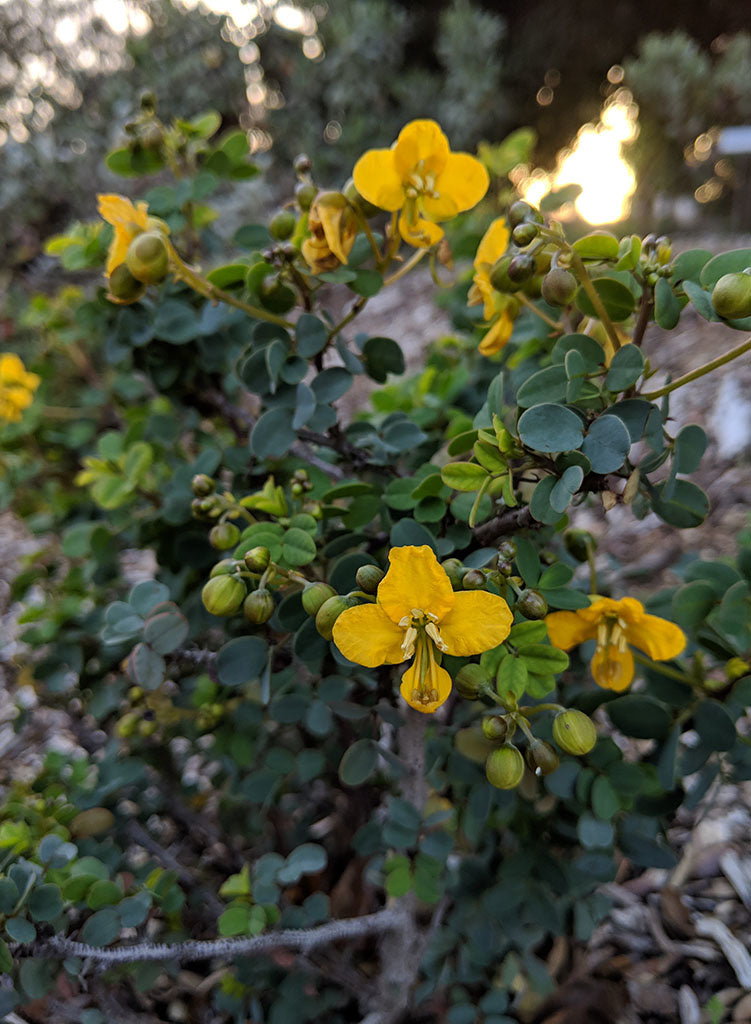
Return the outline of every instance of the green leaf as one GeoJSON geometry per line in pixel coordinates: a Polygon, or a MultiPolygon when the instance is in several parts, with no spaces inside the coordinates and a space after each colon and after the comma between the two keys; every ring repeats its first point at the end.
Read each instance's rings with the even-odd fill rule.
{"type": "Polygon", "coordinates": [[[170,343],[181,345],[191,341],[199,332],[199,319],[194,309],[186,303],[173,299],[166,299],[157,309],[153,322],[153,328],[155,336],[170,343]]]}
{"type": "Polygon", "coordinates": [[[714,750],[721,751],[730,750],[735,744],[737,737],[735,724],[726,709],[719,701],[711,699],[705,699],[699,705],[694,715],[694,726],[702,741],[714,750]]]}
{"type": "Polygon", "coordinates": [[[120,922],[118,913],[114,908],[108,907],[93,914],[83,925],[81,936],[84,942],[97,947],[103,947],[113,942],[120,935],[120,922]]]}
{"type": "Polygon", "coordinates": [[[206,274],[206,279],[212,284],[219,288],[224,289],[243,284],[249,268],[247,263],[236,262],[217,267],[206,274]]]}
{"type": "Polygon", "coordinates": [[[683,280],[682,285],[683,289],[694,307],[701,316],[708,321],[717,322],[721,319],[714,309],[711,301],[711,297],[710,293],[704,290],[697,284],[689,280],[683,280]]]}
{"type": "Polygon", "coordinates": [[[552,509],[560,513],[564,512],[583,481],[584,473],[580,466],[570,466],[555,483],[551,490],[549,502],[552,509]]]}
{"type": "Polygon", "coordinates": [[[25,918],[21,917],[11,917],[6,920],[5,924],[5,928],[8,935],[13,941],[21,943],[28,943],[34,941],[37,933],[34,925],[25,918]]]}
{"type": "Polygon", "coordinates": [[[259,458],[281,458],[295,441],[297,437],[296,432],[292,425],[294,411],[284,408],[275,408],[263,413],[254,426],[250,436],[250,446],[253,453],[259,458]]]}
{"type": "Polygon", "coordinates": [[[520,408],[527,408],[545,402],[555,402],[566,397],[568,378],[565,365],[555,364],[533,374],[522,384],[517,393],[517,403],[520,408]]]}
{"type": "Polygon", "coordinates": [[[108,880],[99,880],[90,888],[87,894],[86,901],[88,907],[93,910],[98,910],[106,906],[114,905],[119,903],[123,896],[123,892],[120,886],[113,882],[108,880]]]}
{"type": "Polygon", "coordinates": [[[551,356],[554,363],[563,365],[569,352],[575,352],[582,358],[586,373],[594,373],[604,366],[605,354],[603,348],[595,339],[583,334],[567,334],[558,339],[552,351],[551,356]]]}
{"type": "Polygon", "coordinates": [[[229,641],[218,652],[216,664],[217,675],[221,684],[234,687],[243,685],[257,679],[265,666],[268,658],[268,645],[263,638],[256,636],[242,636],[229,641]]]}
{"type": "Polygon", "coordinates": [[[667,734],[671,725],[670,715],[663,706],[651,698],[634,694],[628,694],[610,701],[604,706],[614,726],[628,736],[639,739],[661,738],[667,734]]]}
{"type": "Polygon", "coordinates": [[[715,256],[704,265],[699,278],[700,283],[704,289],[711,291],[720,278],[729,273],[742,273],[746,268],[751,267],[751,249],[746,248],[725,252],[715,256]]]}
{"type": "Polygon", "coordinates": [[[519,573],[528,587],[535,587],[540,577],[541,568],[537,550],[527,537],[516,537],[517,552],[514,559],[519,573]]]}
{"type": "Polygon", "coordinates": [[[11,879],[7,878],[0,878],[0,914],[7,915],[13,910],[17,903],[20,895],[17,887],[11,879]]]}
{"type": "Polygon", "coordinates": [[[382,438],[385,446],[395,452],[405,451],[416,448],[426,440],[426,434],[413,422],[407,418],[400,418],[390,422],[382,428],[382,438]]]}
{"type": "Polygon", "coordinates": [[[671,618],[679,625],[685,629],[693,630],[704,620],[714,606],[717,600],[715,589],[710,583],[704,580],[697,579],[677,589],[673,596],[671,606],[671,618]]]}
{"type": "Polygon", "coordinates": [[[53,920],[61,914],[63,909],[63,903],[59,886],[52,884],[43,884],[34,888],[28,898],[26,906],[33,921],[38,922],[48,922],[53,920]]]}
{"type": "Polygon", "coordinates": [[[128,448],[124,463],[123,470],[125,475],[131,483],[137,483],[141,482],[144,476],[152,464],[153,458],[153,449],[147,442],[137,442],[128,448]]]}
{"type": "Polygon", "coordinates": [[[380,383],[385,383],[389,373],[398,374],[403,374],[405,370],[405,362],[403,352],[397,342],[387,337],[372,337],[367,339],[362,348],[362,356],[367,374],[373,379],[380,383]]]}
{"type": "Polygon", "coordinates": [[[709,250],[697,249],[692,249],[679,254],[673,262],[671,278],[673,282],[680,282],[687,279],[698,282],[704,265],[712,258],[712,254],[709,250]]]}
{"type": "Polygon", "coordinates": [[[246,904],[237,903],[231,906],[219,916],[217,924],[220,936],[229,937],[247,934],[250,929],[250,917],[251,907],[246,904]]]}
{"type": "Polygon", "coordinates": [[[669,500],[663,498],[664,483],[657,487],[651,495],[652,507],[656,514],[670,525],[680,528],[690,528],[700,525],[706,518],[709,512],[709,499],[707,495],[702,489],[692,482],[678,479],[673,481],[672,493],[669,500]]]}
{"type": "Polygon", "coordinates": [[[152,580],[145,580],[132,588],[128,596],[128,602],[137,613],[145,617],[154,606],[168,600],[169,596],[169,589],[165,584],[152,580]]]}
{"type": "Polygon", "coordinates": [[[666,330],[671,330],[676,326],[679,320],[681,311],[681,304],[666,278],[659,278],[655,287],[655,319],[658,325],[666,330]]]}
{"type": "Polygon", "coordinates": [[[358,271],[354,280],[349,285],[350,289],[363,297],[368,298],[377,294],[381,289],[383,285],[383,278],[381,274],[374,270],[365,269],[358,271]]]}
{"type": "Polygon", "coordinates": [[[512,655],[508,655],[501,660],[496,679],[496,688],[499,696],[504,700],[510,694],[518,700],[525,692],[528,676],[528,669],[525,661],[512,655]]]}
{"type": "Polygon", "coordinates": [[[165,659],[148,644],[139,642],[130,654],[127,662],[128,674],[133,682],[147,690],[156,690],[164,680],[166,671],[165,659]]]}
{"type": "Polygon", "coordinates": [[[587,849],[607,848],[612,845],[614,838],[614,829],[608,822],[599,820],[586,811],[580,817],[577,824],[577,836],[582,845],[587,849]]]}
{"type": "Polygon", "coordinates": [[[479,490],[483,485],[489,476],[488,471],[478,464],[463,462],[446,464],[441,470],[441,479],[446,486],[461,492],[471,492],[479,490]]]}
{"type": "Polygon", "coordinates": [[[315,542],[307,531],[293,526],[285,532],[282,542],[282,556],[290,566],[302,566],[308,564],[316,557],[317,551],[315,542]]]}
{"type": "MultiPolygon", "coordinates": [[[[637,301],[630,289],[618,279],[606,277],[593,279],[592,283],[610,319],[615,322],[625,321],[633,312],[637,301]]],[[[586,291],[581,286],[576,293],[575,302],[579,309],[588,316],[599,318],[597,313],[586,291]]]]}
{"type": "Polygon", "coordinates": [[[545,403],[528,408],[518,420],[518,432],[523,443],[528,447],[539,452],[548,453],[575,450],[581,447],[583,440],[583,426],[581,418],[573,411],[564,406],[550,403],[545,403]]]}
{"type": "Polygon", "coordinates": [[[614,235],[603,231],[596,231],[579,239],[573,243],[573,249],[584,261],[616,260],[619,255],[619,241],[614,235]]]}
{"type": "Polygon", "coordinates": [[[377,747],[371,739],[362,739],[356,741],[346,750],[340,762],[338,772],[341,782],[347,786],[356,787],[361,785],[371,777],[375,770],[378,757],[377,747]]]}
{"type": "Polygon", "coordinates": [[[529,510],[534,519],[547,525],[554,525],[561,517],[562,513],[556,510],[551,503],[551,495],[558,481],[554,476],[546,476],[536,486],[532,494],[529,505],[529,510]]]}
{"type": "Polygon", "coordinates": [[[317,317],[307,313],[302,313],[295,326],[295,336],[299,355],[306,359],[316,355],[325,347],[328,336],[328,331],[324,322],[317,317]]]}
{"type": "Polygon", "coordinates": [[[543,676],[556,675],[566,670],[569,665],[569,656],[563,651],[548,645],[534,643],[518,647],[518,654],[523,660],[527,668],[528,672],[543,676]]]}
{"type": "Polygon", "coordinates": [[[707,447],[707,436],[703,429],[697,424],[689,424],[680,430],[675,439],[674,458],[674,472],[684,474],[689,474],[697,470],[707,447]]]}
{"type": "MultiPolygon", "coordinates": [[[[4,940],[0,939],[0,974],[10,974],[13,968],[13,959],[7,945],[4,940]]],[[[0,1012],[3,1012],[0,1008],[0,1012]]]]}
{"type": "Polygon", "coordinates": [[[437,545],[435,536],[425,527],[410,518],[405,518],[398,521],[392,528],[390,535],[391,546],[428,545],[437,553],[437,545]]]}
{"type": "Polygon", "coordinates": [[[636,382],[643,372],[644,360],[641,350],[633,344],[625,344],[614,354],[604,383],[610,392],[617,393],[627,390],[636,382]]]}
{"type": "Polygon", "coordinates": [[[292,425],[292,429],[296,431],[302,428],[308,422],[315,411],[316,407],[316,398],[311,389],[306,383],[300,382],[297,386],[296,392],[295,409],[292,425]]]}
{"type": "Polygon", "coordinates": [[[141,891],[135,895],[122,900],[118,905],[117,909],[120,921],[122,927],[138,927],[145,922],[152,904],[152,895],[147,891],[141,891]]]}
{"type": "Polygon", "coordinates": [[[285,864],[276,871],[276,879],[282,886],[297,883],[304,874],[315,874],[323,870],[327,863],[327,855],[325,850],[322,846],[312,843],[304,843],[292,851],[286,859],[285,864]]]}
{"type": "Polygon", "coordinates": [[[620,800],[608,778],[604,776],[598,776],[593,783],[590,795],[592,809],[596,817],[603,821],[610,821],[620,809],[620,800]]]}
{"type": "Polygon", "coordinates": [[[171,653],[182,645],[188,636],[189,630],[188,620],[172,602],[165,602],[154,608],[145,622],[143,632],[144,640],[159,654],[171,653]]]}
{"type": "Polygon", "coordinates": [[[604,413],[590,427],[582,445],[582,451],[590,460],[593,472],[602,474],[616,471],[622,466],[629,453],[631,446],[631,439],[628,429],[619,417],[604,413]]]}
{"type": "Polygon", "coordinates": [[[322,371],[313,379],[311,386],[318,403],[329,404],[339,398],[346,393],[352,383],[352,374],[347,370],[341,367],[334,367],[322,371]]]}

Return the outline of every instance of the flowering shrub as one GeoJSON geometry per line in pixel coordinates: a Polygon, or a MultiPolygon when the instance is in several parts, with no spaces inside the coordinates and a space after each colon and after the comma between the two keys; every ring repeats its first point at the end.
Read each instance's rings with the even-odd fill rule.
{"type": "MultiPolygon", "coordinates": [[[[33,373],[10,353],[0,363],[5,491],[32,529],[54,533],[14,579],[13,596],[26,603],[19,625],[39,699],[65,716],[77,753],[48,752],[34,778],[10,786],[0,813],[1,1011],[44,998],[51,1014],[63,990],[89,1024],[147,990],[158,1007],[179,963],[197,963],[206,980],[192,990],[175,980],[184,1019],[286,1022],[507,1021],[517,999],[534,1006],[551,986],[538,953],[549,936],[572,931],[585,940],[609,906],[597,887],[623,869],[673,864],[664,828],[679,805],[695,806],[716,778],[751,778],[751,747],[735,726],[751,701],[751,542],[741,536],[737,561],[686,563],[681,584],[651,597],[603,593],[595,571],[593,538],[568,523],[577,505],[623,506],[681,529],[698,526],[708,514],[708,497],[692,480],[707,439],[694,424],[671,432],[671,393],[751,348],[749,340],[678,379],[659,384],[640,346],[651,322],[672,330],[689,302],[702,317],[749,331],[748,251],[672,253],[668,240],[597,231],[571,241],[555,216],[518,201],[500,212],[484,165],[469,154],[453,153],[437,123],[419,120],[404,127],[393,147],[363,153],[343,190],[320,190],[307,157],[297,158],[297,193],[268,223],[238,226],[231,262],[219,263],[209,197],[225,182],[254,175],[243,133],[219,136],[212,115],[162,129],[150,110],[151,146],[179,175],[139,199],[100,196],[101,221],[50,240],[65,268],[103,271],[108,288],[34,299],[19,317],[15,336],[33,373]],[[452,273],[457,335],[424,351],[424,368],[408,379],[399,337],[367,336],[357,323],[370,298],[411,272],[423,260],[438,281],[452,273]],[[341,401],[359,377],[387,386],[347,424],[341,401]],[[131,550],[152,552],[146,579],[126,581],[122,557],[131,550]],[[453,262],[450,243],[475,253],[474,268],[453,262]]],[[[113,164],[134,171],[127,146],[113,164]]]]}

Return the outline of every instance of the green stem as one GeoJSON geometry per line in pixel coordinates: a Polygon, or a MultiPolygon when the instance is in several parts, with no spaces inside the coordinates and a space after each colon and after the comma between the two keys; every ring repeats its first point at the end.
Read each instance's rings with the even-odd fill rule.
{"type": "Polygon", "coordinates": [[[642,655],[635,651],[632,651],[634,661],[665,676],[682,682],[692,687],[695,685],[695,681],[684,672],[661,663],[656,662],[649,658],[642,655]]]}
{"type": "Polygon", "coordinates": [[[598,594],[598,586],[595,562],[595,551],[594,546],[591,540],[587,540],[586,544],[587,560],[589,569],[590,581],[590,594],[598,594]]]}
{"type": "Polygon", "coordinates": [[[343,328],[347,326],[350,322],[356,318],[365,306],[367,302],[367,298],[360,296],[355,301],[349,312],[335,325],[329,330],[327,338],[327,344],[340,333],[343,328]]]}
{"type": "Polygon", "coordinates": [[[751,337],[742,343],[723,355],[684,375],[655,391],[640,394],[639,397],[649,401],[662,397],[692,381],[697,379],[730,362],[751,349],[751,337]]]}
{"type": "Polygon", "coordinates": [[[569,253],[572,265],[598,317],[601,321],[616,351],[622,346],[618,337],[617,332],[609,316],[581,258],[576,251],[569,247],[569,253]]]}
{"type": "Polygon", "coordinates": [[[516,292],[515,296],[518,300],[552,328],[561,334],[563,331],[563,327],[560,323],[555,321],[535,306],[533,302],[525,295],[521,292],[516,292]]]}
{"type": "Polygon", "coordinates": [[[361,227],[367,238],[373,253],[376,269],[381,269],[382,257],[373,233],[367,220],[358,204],[352,204],[361,227]]]}
{"type": "Polygon", "coordinates": [[[519,712],[526,717],[530,717],[546,711],[561,711],[565,710],[563,706],[555,703],[545,703],[534,706],[524,706],[519,708],[519,712]]]}
{"type": "Polygon", "coordinates": [[[384,279],[384,287],[388,286],[407,274],[412,269],[416,266],[429,250],[423,248],[415,251],[411,257],[396,271],[391,275],[384,279]]]}

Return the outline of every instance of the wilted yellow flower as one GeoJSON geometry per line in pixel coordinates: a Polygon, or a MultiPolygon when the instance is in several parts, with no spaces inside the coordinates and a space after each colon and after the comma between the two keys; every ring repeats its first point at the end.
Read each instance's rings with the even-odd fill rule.
{"type": "Polygon", "coordinates": [[[103,219],[114,227],[114,236],[108,252],[106,273],[109,278],[115,269],[125,263],[128,248],[135,237],[150,227],[147,203],[140,201],[134,205],[128,198],[115,194],[98,194],[98,211],[103,219]]]}
{"type": "Polygon", "coordinates": [[[564,650],[568,650],[588,640],[596,639],[596,649],[590,665],[594,680],[603,688],[619,691],[626,689],[632,681],[634,673],[634,659],[628,645],[634,646],[656,661],[669,660],[679,655],[686,646],[686,637],[678,626],[662,618],[646,613],[642,604],[636,599],[627,597],[619,600],[599,597],[588,607],[574,611],[558,611],[547,615],[546,621],[550,643],[564,650]]]}
{"type": "Polygon", "coordinates": [[[451,677],[439,664],[441,652],[462,657],[480,653],[497,646],[508,636],[513,617],[505,601],[499,596],[480,590],[454,593],[448,576],[429,546],[394,547],[390,553],[390,568],[377,588],[377,602],[347,609],[340,614],[333,628],[333,640],[345,658],[367,667],[400,663],[414,657],[414,661],[401,678],[401,693],[406,702],[418,711],[432,713],[445,702],[451,691],[451,677]]]}
{"type": "Polygon", "coordinates": [[[500,217],[492,222],[479,244],[474,261],[475,273],[468,297],[468,305],[483,303],[484,318],[490,325],[478,348],[482,355],[491,355],[501,350],[511,337],[515,315],[518,309],[518,303],[512,296],[501,293],[494,289],[490,280],[490,274],[495,263],[506,251],[511,236],[505,217],[500,217]]]}
{"type": "Polygon", "coordinates": [[[21,420],[23,411],[31,405],[36,390],[41,379],[37,374],[27,371],[20,357],[14,353],[0,353],[0,420],[7,422],[17,422],[21,420]]]}
{"type": "Polygon", "coordinates": [[[346,264],[357,233],[357,224],[355,214],[345,196],[337,192],[325,192],[319,194],[313,202],[309,214],[308,225],[311,235],[303,242],[301,250],[303,257],[315,274],[335,269],[341,264],[346,264]]]}
{"type": "Polygon", "coordinates": [[[392,212],[400,211],[399,230],[402,237],[408,244],[420,248],[432,246],[444,236],[443,229],[437,225],[476,205],[486,193],[489,183],[488,174],[481,162],[468,153],[451,153],[446,136],[435,121],[421,118],[405,125],[391,149],[368,150],[356,163],[353,172],[354,184],[359,194],[375,206],[392,212]]]}

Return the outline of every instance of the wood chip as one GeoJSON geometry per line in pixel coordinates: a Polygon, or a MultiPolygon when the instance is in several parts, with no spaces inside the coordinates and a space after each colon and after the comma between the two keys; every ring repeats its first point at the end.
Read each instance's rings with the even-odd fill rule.
{"type": "Polygon", "coordinates": [[[683,985],[679,991],[678,1004],[680,1020],[681,1024],[700,1024],[701,1009],[697,997],[691,988],[687,985],[683,985]]]}
{"type": "Polygon", "coordinates": [[[751,957],[743,944],[733,935],[725,924],[715,918],[704,916],[697,916],[695,920],[696,931],[698,935],[712,939],[717,943],[735,974],[740,985],[746,989],[751,989],[751,957]]]}
{"type": "Polygon", "coordinates": [[[734,850],[730,849],[724,852],[720,859],[720,866],[723,872],[747,908],[751,910],[751,862],[746,859],[742,860],[734,850]]]}

